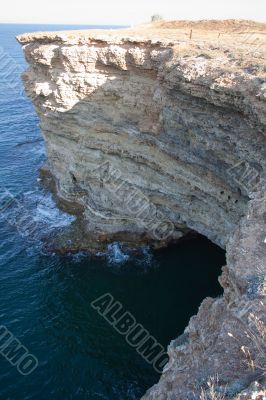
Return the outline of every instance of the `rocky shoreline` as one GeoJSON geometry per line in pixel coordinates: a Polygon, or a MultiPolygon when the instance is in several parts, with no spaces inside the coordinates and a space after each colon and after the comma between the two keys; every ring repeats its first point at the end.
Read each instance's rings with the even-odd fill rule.
{"type": "Polygon", "coordinates": [[[227,264],[220,279],[225,294],[219,299],[204,299],[196,316],[192,317],[183,335],[168,346],[170,360],[163,372],[160,382],[148,391],[142,400],[210,399],[212,389],[219,399],[263,399],[265,384],[265,285],[266,259],[265,213],[266,197],[265,169],[266,159],[266,69],[265,65],[266,43],[266,26],[247,21],[178,23],[147,25],[134,30],[112,31],[77,31],[27,34],[19,36],[29,67],[23,76],[25,87],[34,104],[38,114],[47,149],[47,163],[42,172],[42,177],[56,196],[59,206],[79,216],[82,242],[71,243],[73,250],[98,248],[115,239],[128,244],[151,244],[158,247],[180,239],[189,232],[196,231],[227,250],[227,264]],[[193,28],[192,40],[187,34],[193,28]]]}

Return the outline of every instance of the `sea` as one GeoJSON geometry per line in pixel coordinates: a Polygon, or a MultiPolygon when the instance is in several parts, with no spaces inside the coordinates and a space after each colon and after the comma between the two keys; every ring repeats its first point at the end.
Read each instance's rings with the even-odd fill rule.
{"type": "Polygon", "coordinates": [[[159,380],[160,376],[153,364],[128,343],[125,337],[90,304],[106,294],[117,302],[166,350],[170,341],[182,334],[190,319],[196,313],[201,302],[207,296],[219,296],[223,292],[217,280],[225,261],[224,251],[203,237],[195,237],[157,252],[147,248],[140,257],[125,253],[118,242],[113,243],[106,249],[106,253],[98,258],[86,253],[60,255],[45,252],[42,237],[48,238],[73,223],[74,217],[59,210],[50,193],[41,186],[38,172],[46,157],[44,143],[39,127],[39,121],[30,100],[26,97],[20,75],[27,67],[21,47],[16,41],[16,35],[27,32],[71,29],[100,28],[89,26],[59,26],[0,24],[0,372],[0,400],[137,400],[154,384],[159,380]],[[8,348],[9,344],[14,347],[10,353],[8,348]]]}

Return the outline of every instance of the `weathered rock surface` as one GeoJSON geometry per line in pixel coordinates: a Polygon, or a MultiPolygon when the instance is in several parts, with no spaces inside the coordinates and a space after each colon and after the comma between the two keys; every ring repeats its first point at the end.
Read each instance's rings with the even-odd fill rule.
{"type": "Polygon", "coordinates": [[[261,386],[265,369],[265,349],[259,322],[265,317],[265,311],[263,279],[266,267],[265,209],[266,111],[265,25],[252,25],[252,33],[257,27],[258,35],[253,41],[242,31],[240,22],[227,23],[227,31],[214,24],[208,32],[193,24],[193,40],[188,40],[188,23],[169,29],[143,27],[136,31],[89,31],[28,34],[18,37],[30,66],[23,77],[28,95],[32,98],[41,122],[41,127],[46,143],[48,160],[46,170],[53,178],[55,192],[60,199],[82,216],[87,232],[99,240],[121,236],[124,240],[165,242],[181,237],[188,228],[203,234],[227,250],[227,265],[220,280],[224,290],[224,297],[217,299],[206,299],[200,307],[198,315],[192,318],[183,336],[169,345],[170,360],[158,384],[144,396],[145,400],[202,399],[209,394],[200,392],[210,377],[219,374],[218,391],[226,390],[227,398],[245,399],[247,387],[261,386]]]}

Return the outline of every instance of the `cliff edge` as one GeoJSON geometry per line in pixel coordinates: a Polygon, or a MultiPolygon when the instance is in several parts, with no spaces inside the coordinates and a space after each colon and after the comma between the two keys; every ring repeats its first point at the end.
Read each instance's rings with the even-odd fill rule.
{"type": "Polygon", "coordinates": [[[78,215],[88,239],[83,245],[88,247],[92,238],[103,243],[116,239],[134,243],[152,243],[159,246],[181,237],[190,230],[199,232],[226,249],[228,258],[220,282],[224,289],[224,296],[217,299],[205,299],[182,336],[169,345],[170,361],[166,366],[159,382],[142,399],[149,400],[196,399],[215,399],[210,391],[216,391],[218,398],[263,399],[265,379],[265,296],[266,244],[265,225],[266,95],[266,25],[247,21],[230,21],[160,22],[144,25],[136,29],[103,31],[78,31],[37,33],[20,35],[17,40],[22,44],[29,67],[23,76],[25,87],[34,104],[38,114],[47,149],[47,163],[43,172],[61,203],[78,215]]]}

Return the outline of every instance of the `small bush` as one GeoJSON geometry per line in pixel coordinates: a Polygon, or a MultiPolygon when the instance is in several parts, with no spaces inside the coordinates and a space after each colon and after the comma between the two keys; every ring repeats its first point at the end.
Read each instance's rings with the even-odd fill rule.
{"type": "Polygon", "coordinates": [[[151,21],[152,22],[162,21],[163,19],[163,17],[162,16],[158,14],[154,14],[153,16],[152,14],[151,21]]]}

